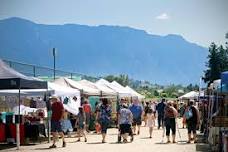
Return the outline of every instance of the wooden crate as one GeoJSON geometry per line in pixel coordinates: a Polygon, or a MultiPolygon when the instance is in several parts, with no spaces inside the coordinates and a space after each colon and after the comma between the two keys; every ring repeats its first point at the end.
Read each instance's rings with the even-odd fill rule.
{"type": "Polygon", "coordinates": [[[212,121],[212,125],[216,127],[228,127],[228,117],[222,116],[217,116],[213,118],[212,121]]]}

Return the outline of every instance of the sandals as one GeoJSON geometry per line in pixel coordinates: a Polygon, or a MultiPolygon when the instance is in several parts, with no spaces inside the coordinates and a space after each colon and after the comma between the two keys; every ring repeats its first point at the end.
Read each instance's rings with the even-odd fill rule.
{"type": "Polygon", "coordinates": [[[53,144],[54,145],[52,145],[48,148],[57,148],[57,146],[53,144]]]}
{"type": "Polygon", "coordinates": [[[66,142],[64,140],[62,147],[66,147],[66,142]]]}

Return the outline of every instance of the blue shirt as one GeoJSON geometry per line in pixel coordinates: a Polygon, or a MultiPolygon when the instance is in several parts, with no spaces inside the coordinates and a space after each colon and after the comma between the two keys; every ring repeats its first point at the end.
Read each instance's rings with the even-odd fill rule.
{"type": "Polygon", "coordinates": [[[141,117],[143,110],[141,106],[139,105],[134,105],[134,104],[129,107],[129,108],[133,115],[133,118],[136,119],[141,117]]]}

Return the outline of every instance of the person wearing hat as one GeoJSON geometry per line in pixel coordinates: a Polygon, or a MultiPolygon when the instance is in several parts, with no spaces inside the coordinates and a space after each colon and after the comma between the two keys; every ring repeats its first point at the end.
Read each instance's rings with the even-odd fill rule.
{"type": "Polygon", "coordinates": [[[173,143],[176,143],[175,139],[176,133],[176,117],[178,116],[178,112],[177,111],[173,106],[173,105],[172,101],[168,101],[167,105],[164,110],[164,117],[166,130],[167,142],[168,143],[172,142],[170,140],[170,130],[172,131],[172,135],[173,143]]]}
{"type": "Polygon", "coordinates": [[[51,104],[52,102],[51,108],[52,112],[51,121],[51,131],[53,135],[53,144],[48,148],[56,148],[57,146],[55,145],[56,141],[57,137],[58,139],[58,133],[61,137],[63,142],[62,147],[66,147],[66,143],[65,140],[64,135],[61,124],[61,119],[63,118],[64,114],[64,108],[62,103],[57,96],[51,96],[50,99],[51,104]]]}

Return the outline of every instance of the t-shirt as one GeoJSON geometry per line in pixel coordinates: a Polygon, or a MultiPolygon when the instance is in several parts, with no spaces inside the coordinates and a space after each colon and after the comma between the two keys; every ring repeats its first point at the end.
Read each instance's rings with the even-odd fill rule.
{"type": "Polygon", "coordinates": [[[164,112],[165,110],[165,118],[175,118],[176,117],[176,113],[177,113],[175,108],[170,106],[166,106],[164,112]]]}
{"type": "Polygon", "coordinates": [[[62,113],[64,109],[63,104],[60,102],[54,102],[52,105],[51,110],[52,108],[52,115],[51,120],[57,121],[61,120],[62,116],[62,113]]]}
{"type": "Polygon", "coordinates": [[[142,114],[143,110],[141,106],[139,105],[134,105],[134,104],[129,107],[129,108],[133,115],[133,118],[136,119],[140,118],[142,114]]]}
{"type": "Polygon", "coordinates": [[[84,104],[83,107],[85,113],[91,113],[91,108],[90,104],[84,104]]]}
{"type": "Polygon", "coordinates": [[[86,114],[82,113],[79,112],[77,116],[78,121],[78,125],[83,125],[85,121],[86,117],[85,119],[85,115],[86,114]]]}
{"type": "Polygon", "coordinates": [[[120,111],[119,124],[131,124],[132,120],[132,114],[130,110],[125,108],[122,108],[120,111]]]}
{"type": "Polygon", "coordinates": [[[193,113],[192,117],[187,120],[187,123],[192,123],[197,124],[197,109],[193,106],[191,106],[190,108],[192,111],[192,115],[193,113]]]}
{"type": "Polygon", "coordinates": [[[111,106],[107,105],[106,106],[102,104],[99,109],[100,114],[99,119],[99,121],[104,122],[109,122],[111,119],[111,112],[112,114],[111,106]]]}

